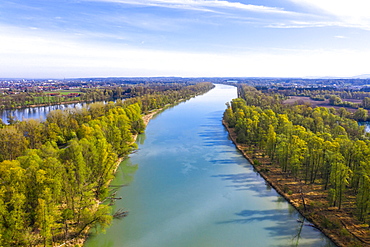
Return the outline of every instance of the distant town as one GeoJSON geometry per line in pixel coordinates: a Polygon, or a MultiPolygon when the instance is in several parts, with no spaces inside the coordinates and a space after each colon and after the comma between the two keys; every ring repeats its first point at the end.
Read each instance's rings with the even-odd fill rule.
{"type": "Polygon", "coordinates": [[[278,88],[307,88],[318,89],[323,88],[327,90],[351,90],[370,91],[370,79],[316,79],[294,78],[281,78],[225,77],[205,77],[201,78],[165,77],[139,77],[127,78],[114,77],[110,78],[87,78],[65,79],[0,79],[0,93],[5,94],[10,94],[16,92],[38,92],[47,91],[68,90],[86,88],[103,88],[116,87],[121,85],[136,84],[159,83],[194,83],[204,81],[215,83],[234,84],[244,83],[255,87],[278,88]]]}
{"type": "Polygon", "coordinates": [[[130,98],[142,95],[155,87],[158,91],[175,90],[179,90],[181,86],[195,84],[201,82],[209,82],[213,83],[235,85],[246,84],[264,92],[268,91],[291,97],[293,101],[305,101],[316,106],[325,106],[329,105],[337,107],[348,107],[352,111],[360,107],[370,109],[367,103],[363,104],[362,100],[366,97],[370,97],[370,79],[349,78],[345,79],[330,78],[324,79],[290,78],[215,77],[190,78],[180,77],[113,77],[109,78],[85,78],[63,79],[0,79],[0,110],[70,103],[85,102],[108,101],[130,98]],[[342,100],[329,99],[332,95],[338,95],[342,100]],[[301,98],[293,98],[296,96],[301,98]]]}

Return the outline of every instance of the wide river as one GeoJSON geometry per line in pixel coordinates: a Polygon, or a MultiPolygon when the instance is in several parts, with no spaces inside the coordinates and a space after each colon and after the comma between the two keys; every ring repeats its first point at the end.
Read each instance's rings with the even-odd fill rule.
{"type": "Polygon", "coordinates": [[[122,185],[131,179],[121,171],[132,167],[132,182],[118,191],[116,197],[123,197],[115,203],[115,210],[122,209],[129,211],[129,215],[122,219],[115,219],[105,233],[94,233],[84,245],[90,247],[199,247],[316,246],[335,246],[322,233],[314,228],[297,222],[302,216],[288,203],[255,172],[250,164],[236,149],[221,122],[226,102],[237,97],[236,88],[224,85],[216,85],[216,89],[166,110],[156,116],[147,126],[146,133],[138,138],[139,150],[122,163],[113,185],[122,185]]]}

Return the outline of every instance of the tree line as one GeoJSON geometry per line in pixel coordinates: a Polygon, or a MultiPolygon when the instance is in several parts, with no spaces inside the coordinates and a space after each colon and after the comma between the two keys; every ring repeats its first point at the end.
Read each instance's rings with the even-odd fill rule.
{"type": "Polygon", "coordinates": [[[342,99],[354,99],[361,100],[367,97],[370,97],[370,92],[366,91],[358,90],[351,89],[353,90],[345,89],[328,89],[320,88],[322,89],[312,88],[297,88],[275,89],[269,89],[265,88],[265,91],[271,91],[287,96],[295,96],[316,97],[321,98],[328,99],[330,96],[335,95],[342,99]]]}
{"type": "Polygon", "coordinates": [[[7,125],[2,124],[0,130],[0,246],[52,246],[83,235],[91,226],[98,225],[103,228],[109,225],[112,218],[111,207],[102,202],[110,194],[109,183],[113,178],[119,157],[124,157],[137,147],[132,136],[143,132],[145,127],[142,118],[142,114],[147,112],[205,92],[212,88],[212,83],[201,83],[193,85],[184,86],[175,90],[168,90],[163,94],[154,92],[123,101],[118,99],[116,103],[93,103],[85,107],[77,109],[72,108],[50,112],[44,122],[34,120],[18,121],[13,124],[7,125]]]}
{"type": "Polygon", "coordinates": [[[295,96],[310,97],[310,99],[317,101],[323,101],[328,100],[329,105],[343,107],[360,109],[362,108],[366,109],[370,109],[370,92],[365,91],[353,90],[336,90],[304,88],[275,89],[264,88],[264,91],[270,93],[278,93],[287,97],[290,96],[295,96]],[[352,102],[351,100],[356,100],[356,102],[352,102]]]}
{"type": "Polygon", "coordinates": [[[238,142],[258,147],[275,163],[279,164],[282,170],[305,183],[322,185],[322,190],[328,191],[328,206],[342,207],[344,201],[355,205],[354,213],[360,221],[370,224],[370,135],[356,121],[343,114],[340,109],[318,107],[314,108],[307,105],[286,105],[282,103],[284,96],[275,93],[267,94],[245,85],[241,85],[238,89],[238,98],[229,103],[224,115],[224,119],[229,127],[235,128],[238,142]]]}
{"type": "Polygon", "coordinates": [[[185,86],[190,86],[194,84],[189,82],[185,83],[151,83],[129,84],[117,86],[106,86],[83,88],[79,88],[71,90],[58,90],[46,91],[33,89],[21,90],[11,89],[0,94],[0,110],[9,109],[22,108],[37,105],[48,105],[72,102],[85,102],[108,101],[114,101],[118,99],[123,99],[155,93],[170,91],[176,91],[181,89],[185,86]],[[69,92],[76,94],[68,96],[69,92]]]}

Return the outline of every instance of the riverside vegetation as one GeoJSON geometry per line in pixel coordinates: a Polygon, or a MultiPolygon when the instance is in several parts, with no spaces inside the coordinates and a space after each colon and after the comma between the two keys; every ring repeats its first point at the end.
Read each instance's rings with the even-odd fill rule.
{"type": "Polygon", "coordinates": [[[94,226],[105,227],[110,224],[112,217],[111,207],[102,201],[111,196],[109,184],[113,177],[120,157],[125,157],[136,148],[133,136],[144,131],[145,127],[142,116],[153,110],[162,108],[167,105],[204,93],[214,86],[210,83],[199,83],[194,85],[161,85],[161,90],[156,90],[156,85],[144,88],[139,96],[122,101],[118,100],[114,103],[93,103],[80,109],[71,109],[51,111],[48,115],[46,121],[42,122],[34,120],[16,121],[8,125],[0,124],[0,246],[41,246],[74,245],[77,239],[87,237],[88,229],[94,226]]]}
{"type": "Polygon", "coordinates": [[[277,93],[263,93],[252,87],[245,85],[238,85],[238,98],[229,103],[224,115],[224,122],[237,146],[266,180],[270,183],[304,215],[335,242],[338,246],[370,246],[370,149],[370,136],[364,132],[364,126],[359,126],[357,122],[350,118],[356,118],[355,113],[342,115],[339,109],[319,107],[314,108],[306,104],[283,105],[284,96],[277,93]]]}
{"type": "MultiPolygon", "coordinates": [[[[173,90],[175,91],[180,89],[186,85],[188,86],[194,84],[190,82],[172,82],[174,83],[166,82],[152,82],[134,82],[110,86],[100,85],[89,85],[89,88],[83,87],[78,88],[71,87],[71,89],[65,90],[56,89],[50,90],[48,87],[39,89],[35,87],[34,88],[24,87],[16,89],[14,88],[7,90],[0,90],[0,110],[8,109],[12,109],[60,104],[76,103],[81,102],[112,101],[119,99],[128,98],[154,93],[164,92],[169,90],[173,90]]],[[[80,84],[74,85],[73,83],[69,86],[83,86],[80,84]]]]}

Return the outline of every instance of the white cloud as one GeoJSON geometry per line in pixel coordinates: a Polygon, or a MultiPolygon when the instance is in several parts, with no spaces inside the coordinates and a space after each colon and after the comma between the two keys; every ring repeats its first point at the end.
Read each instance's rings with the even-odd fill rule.
{"type": "Polygon", "coordinates": [[[44,33],[39,30],[32,30],[12,28],[12,32],[5,28],[0,28],[0,32],[9,34],[0,37],[0,77],[31,77],[35,78],[56,77],[123,76],[191,76],[195,77],[216,76],[253,76],[264,77],[268,76],[283,77],[322,76],[349,76],[368,73],[368,65],[363,62],[370,54],[370,49],[349,50],[301,50],[287,49],[283,50],[269,49],[250,50],[246,52],[224,53],[207,53],[182,52],[148,49],[140,49],[135,47],[86,43],[53,33],[44,33]]]}
{"type": "Polygon", "coordinates": [[[326,27],[337,26],[342,25],[338,22],[322,21],[305,21],[290,20],[283,22],[278,22],[267,25],[267,27],[274,28],[302,28],[321,27],[326,27]]]}
{"type": "MultiPolygon", "coordinates": [[[[26,69],[27,74],[32,71],[31,77],[44,77],[44,71],[54,72],[59,71],[59,76],[73,77],[82,76],[133,76],[141,70],[141,75],[154,76],[160,75],[199,76],[297,76],[320,75],[340,75],[345,76],[354,74],[353,68],[357,68],[356,74],[365,73],[364,66],[356,67],[353,63],[361,61],[360,56],[364,56],[364,53],[358,54],[348,51],[319,52],[315,51],[297,51],[272,54],[268,53],[224,54],[204,54],[172,52],[157,50],[125,49],[116,50],[105,47],[86,47],[82,49],[78,45],[67,42],[46,42],[41,39],[35,39],[31,37],[22,41],[12,40],[12,51],[21,45],[27,45],[17,54],[8,54],[1,49],[0,53],[3,58],[0,73],[5,77],[15,69],[18,76],[27,76],[20,68],[26,69]],[[23,64],[19,67],[20,56],[23,64]],[[6,67],[11,71],[3,71],[6,67]],[[79,72],[75,75],[72,71],[79,72]]],[[[3,40],[1,46],[5,45],[3,40]]],[[[10,43],[6,44],[9,48],[10,43]]]]}
{"type": "Polygon", "coordinates": [[[369,12],[370,4],[368,0],[353,0],[349,1],[341,0],[342,1],[334,0],[290,0],[298,5],[304,5],[302,6],[313,8],[320,12],[333,17],[340,21],[341,26],[352,27],[356,27],[366,29],[370,29],[370,17],[369,12]]]}

